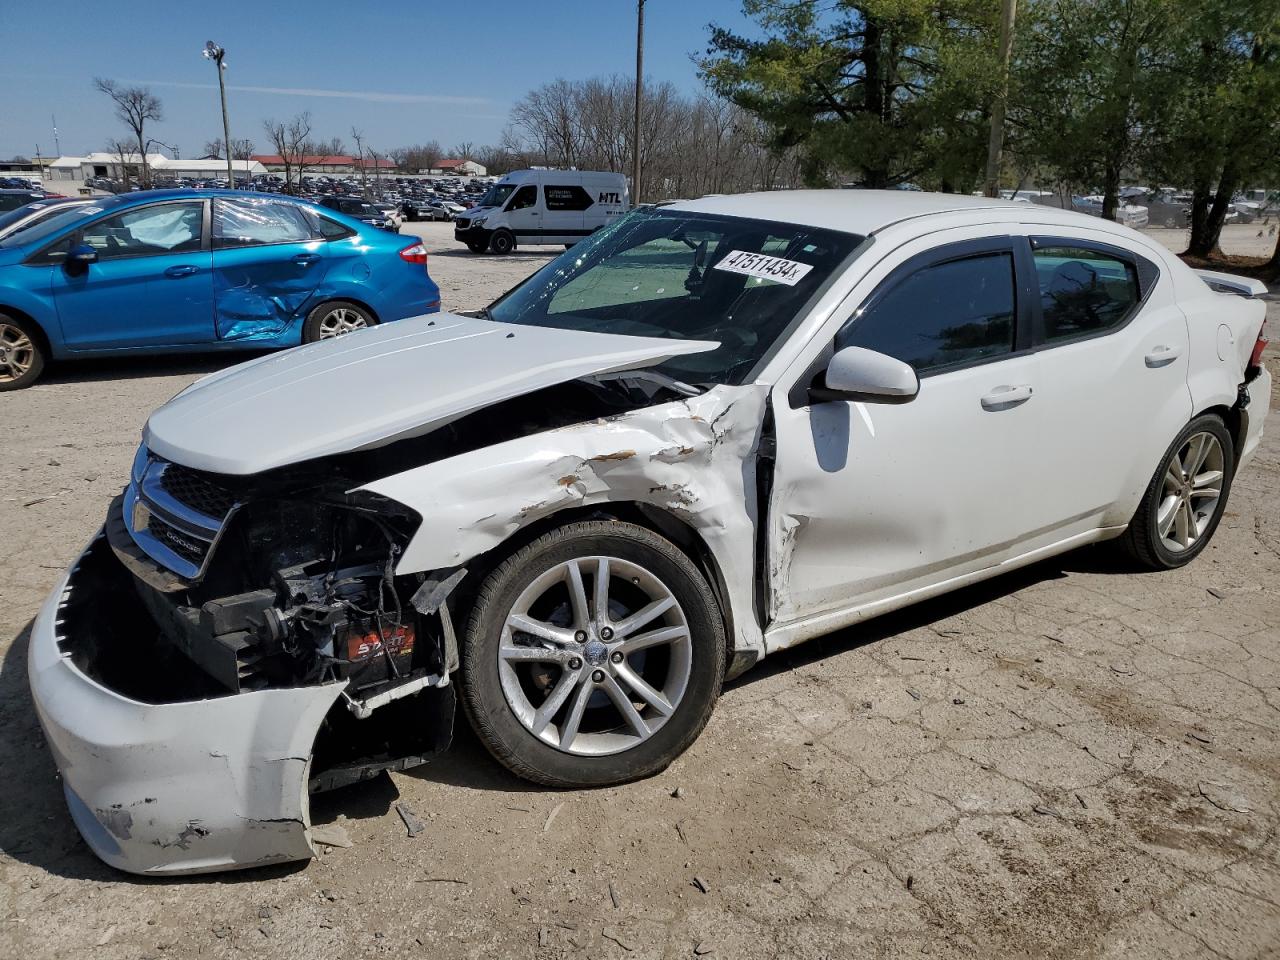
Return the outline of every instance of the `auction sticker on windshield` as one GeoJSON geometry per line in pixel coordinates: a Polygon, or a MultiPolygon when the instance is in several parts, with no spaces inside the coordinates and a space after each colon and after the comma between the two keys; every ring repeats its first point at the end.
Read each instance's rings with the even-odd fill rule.
{"type": "Polygon", "coordinates": [[[812,265],[777,257],[744,251],[734,250],[713,268],[777,282],[790,286],[795,285],[812,269],[812,265]]]}

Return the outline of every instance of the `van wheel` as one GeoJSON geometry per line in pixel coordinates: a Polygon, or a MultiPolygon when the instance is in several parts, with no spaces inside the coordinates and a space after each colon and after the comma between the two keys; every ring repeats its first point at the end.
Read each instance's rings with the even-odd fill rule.
{"type": "Polygon", "coordinates": [[[494,233],[491,237],[489,243],[489,248],[494,254],[504,255],[508,254],[514,250],[516,244],[514,237],[508,230],[502,229],[494,233]]]}
{"type": "Polygon", "coordinates": [[[550,531],[506,559],[483,583],[469,617],[462,653],[462,698],[474,730],[495,758],[518,776],[552,787],[594,787],[622,783],[657,773],[688,748],[707,723],[721,688],[725,663],[725,627],[714,597],[699,569],[675,545],[648,529],[622,522],[584,520],[550,531]]]}
{"type": "Polygon", "coordinates": [[[41,375],[45,362],[43,343],[39,335],[34,332],[28,322],[0,313],[0,391],[18,390],[29,386],[41,375]]]}
{"type": "Polygon", "coordinates": [[[359,329],[364,329],[376,325],[377,321],[369,311],[351,301],[335,300],[323,303],[314,308],[309,314],[303,329],[303,342],[308,343],[340,337],[359,329]]]}
{"type": "Polygon", "coordinates": [[[1196,418],[1183,429],[1166,452],[1145,493],[1142,501],[1119,545],[1140,565],[1153,570],[1169,570],[1185,565],[1206,548],[1222,517],[1231,487],[1235,460],[1233,439],[1221,419],[1211,413],[1196,418]]]}

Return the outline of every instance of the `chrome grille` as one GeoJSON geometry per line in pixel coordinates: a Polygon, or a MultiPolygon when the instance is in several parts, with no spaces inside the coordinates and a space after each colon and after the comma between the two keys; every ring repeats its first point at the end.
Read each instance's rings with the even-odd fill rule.
{"type": "Polygon", "coordinates": [[[151,559],[184,579],[199,580],[203,575],[215,545],[238,506],[234,493],[216,477],[148,455],[144,462],[136,463],[133,478],[125,493],[123,505],[123,519],[132,539],[151,559]]]}

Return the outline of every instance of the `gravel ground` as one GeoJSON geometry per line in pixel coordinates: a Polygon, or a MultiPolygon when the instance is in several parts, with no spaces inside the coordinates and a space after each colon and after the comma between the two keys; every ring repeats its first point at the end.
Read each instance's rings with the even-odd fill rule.
{"type": "MultiPolygon", "coordinates": [[[[438,956],[443,957],[1058,957],[1175,958],[1276,956],[1280,937],[1280,509],[1280,424],[1274,416],[1257,462],[1240,477],[1212,548],[1185,570],[1152,576],[1122,572],[1099,550],[1084,550],[823,639],[768,661],[727,688],[706,733],[662,776],[613,790],[554,792],[533,788],[504,773],[466,732],[438,763],[319,798],[314,820],[343,825],[354,843],[310,863],[193,880],[145,881],[109,870],[89,853],[71,824],[25,688],[27,630],[43,596],[94,529],[124,477],[147,412],[220,361],[168,360],[60,367],[33,389],[0,398],[10,453],[0,465],[0,523],[8,533],[0,571],[0,957],[438,956]],[[411,840],[393,807],[408,804],[428,825],[411,840]]],[[[410,225],[427,239],[446,308],[476,308],[547,260],[553,249],[500,259],[460,252],[445,225],[410,225]]],[[[1229,228],[1228,252],[1267,252],[1252,228],[1229,228]]],[[[1180,231],[1152,231],[1176,248],[1180,231]]]]}

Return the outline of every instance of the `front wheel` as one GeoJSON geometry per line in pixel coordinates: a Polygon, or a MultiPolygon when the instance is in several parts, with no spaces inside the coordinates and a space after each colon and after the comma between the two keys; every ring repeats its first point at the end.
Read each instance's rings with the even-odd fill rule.
{"type": "Polygon", "coordinates": [[[1233,439],[1221,419],[1211,413],[1196,418],[1184,428],[1170,446],[1147,488],[1142,501],[1121,542],[1121,546],[1142,566],[1155,570],[1173,569],[1185,565],[1206,548],[1223,515],[1232,483],[1235,459],[1233,439]]]}
{"type": "Polygon", "coordinates": [[[308,343],[339,337],[355,331],[376,325],[377,320],[368,310],[350,301],[336,300],[320,304],[310,312],[303,328],[303,342],[308,343]]]}
{"type": "Polygon", "coordinates": [[[515,247],[515,237],[507,230],[503,229],[495,232],[491,237],[489,243],[489,247],[492,252],[496,254],[503,255],[509,254],[515,247]]]}
{"type": "Polygon", "coordinates": [[[645,528],[617,521],[577,522],[546,534],[508,558],[484,581],[468,621],[462,657],[462,699],[475,731],[495,758],[520,777],[554,787],[606,786],[648,776],[663,769],[690,745],[708,721],[724,675],[726,632],[711,590],[698,568],[672,543],[645,528]]]}

